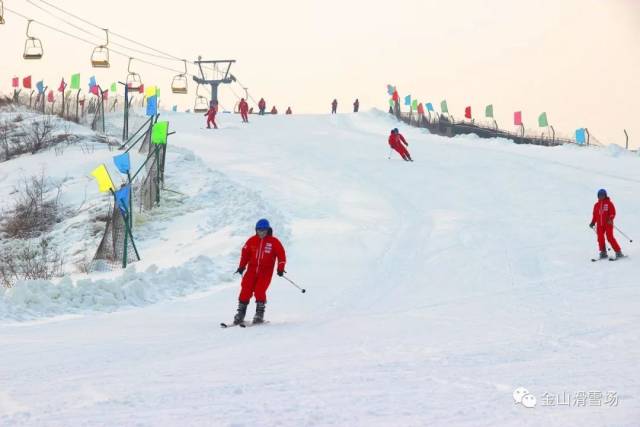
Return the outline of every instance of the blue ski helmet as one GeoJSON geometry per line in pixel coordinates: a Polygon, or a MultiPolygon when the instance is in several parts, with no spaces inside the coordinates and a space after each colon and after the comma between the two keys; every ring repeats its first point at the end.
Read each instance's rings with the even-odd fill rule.
{"type": "Polygon", "coordinates": [[[600,189],[597,194],[598,198],[603,198],[607,197],[607,193],[605,189],[600,189]]]}
{"type": "Polygon", "coordinates": [[[260,219],[256,224],[255,228],[256,230],[263,229],[269,229],[270,227],[269,221],[268,220],[263,218],[264,219],[260,219]]]}

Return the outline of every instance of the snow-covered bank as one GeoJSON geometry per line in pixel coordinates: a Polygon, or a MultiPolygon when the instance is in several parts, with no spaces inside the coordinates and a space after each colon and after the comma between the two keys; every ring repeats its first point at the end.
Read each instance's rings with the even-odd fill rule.
{"type": "MultiPolygon", "coordinates": [[[[367,112],[356,115],[251,117],[248,126],[232,115],[220,115],[220,130],[204,130],[201,115],[165,114],[176,134],[170,139],[167,187],[180,192],[151,214],[156,218],[139,226],[143,259],[128,286],[143,285],[158,302],[131,309],[96,313],[73,307],[66,312],[83,315],[50,322],[16,322],[16,314],[0,324],[4,365],[0,375],[0,423],[15,425],[103,424],[108,425],[234,425],[498,426],[636,425],[640,416],[639,325],[640,299],[638,253],[633,244],[619,240],[629,257],[625,261],[592,263],[588,260],[596,251],[595,236],[588,226],[597,189],[605,186],[619,209],[616,224],[634,238],[640,228],[638,189],[640,170],[637,156],[600,149],[534,147],[468,137],[449,139],[402,127],[415,163],[388,158],[388,129],[399,125],[381,112],[367,112]],[[288,252],[287,274],[307,289],[305,295],[275,276],[269,292],[266,327],[222,330],[217,325],[232,318],[237,298],[237,276],[230,276],[245,238],[250,235],[256,219],[268,216],[288,252]],[[573,400],[578,392],[604,393],[599,405],[551,405],[544,396],[570,394],[573,400]],[[514,403],[512,392],[522,385],[538,398],[537,407],[529,409],[514,403]],[[617,405],[604,404],[608,392],[616,392],[617,405]],[[151,262],[159,268],[145,273],[151,262]]],[[[120,290],[114,277],[92,282],[98,295],[105,284],[120,290]]]]}

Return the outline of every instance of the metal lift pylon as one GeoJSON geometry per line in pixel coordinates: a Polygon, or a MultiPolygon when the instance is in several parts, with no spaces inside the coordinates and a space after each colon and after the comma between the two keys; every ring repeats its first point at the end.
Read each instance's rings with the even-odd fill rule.
{"type": "Polygon", "coordinates": [[[198,67],[200,73],[200,77],[196,76],[192,76],[194,81],[199,84],[208,84],[211,88],[211,97],[210,104],[218,104],[218,86],[221,84],[230,84],[237,80],[235,78],[229,71],[231,66],[236,60],[203,60],[200,55],[195,63],[198,67]],[[203,68],[203,64],[212,64],[215,75],[216,70],[221,73],[221,78],[216,79],[214,74],[214,79],[208,79],[204,69],[203,68]]]}

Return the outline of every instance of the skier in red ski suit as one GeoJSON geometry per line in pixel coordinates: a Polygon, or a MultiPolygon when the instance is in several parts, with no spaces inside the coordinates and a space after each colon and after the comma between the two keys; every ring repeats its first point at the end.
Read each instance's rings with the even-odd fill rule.
{"type": "Polygon", "coordinates": [[[400,134],[398,128],[393,128],[388,139],[389,146],[401,155],[400,156],[406,161],[413,161],[408,151],[405,146],[408,146],[408,144],[404,137],[400,134]]]}
{"type": "Polygon", "coordinates": [[[605,235],[615,252],[617,258],[623,257],[620,247],[613,234],[614,227],[613,223],[616,213],[615,207],[613,203],[609,198],[605,189],[600,189],[597,194],[599,200],[595,204],[593,209],[592,220],[589,226],[592,228],[596,227],[597,236],[600,253],[600,258],[608,258],[605,243],[605,235]]]}
{"type": "Polygon", "coordinates": [[[217,113],[217,104],[211,104],[209,110],[203,115],[207,116],[207,128],[210,128],[210,124],[213,124],[214,128],[218,129],[217,125],[215,121],[215,117],[217,113]]]}
{"type": "Polygon", "coordinates": [[[261,98],[258,103],[259,113],[260,115],[264,115],[265,113],[266,107],[266,103],[264,99],[265,98],[261,98]]]}
{"type": "Polygon", "coordinates": [[[256,224],[256,235],[249,238],[242,249],[240,263],[236,273],[243,275],[241,285],[238,310],[234,318],[234,324],[243,323],[247,308],[252,296],[255,296],[256,304],[256,312],[252,323],[263,323],[266,300],[266,292],[270,284],[277,258],[277,274],[282,277],[285,271],[286,257],[284,248],[279,240],[272,236],[273,232],[267,219],[260,219],[256,224]]]}
{"type": "Polygon", "coordinates": [[[248,123],[248,113],[249,107],[247,102],[242,98],[239,104],[239,108],[243,123],[248,123]]]}

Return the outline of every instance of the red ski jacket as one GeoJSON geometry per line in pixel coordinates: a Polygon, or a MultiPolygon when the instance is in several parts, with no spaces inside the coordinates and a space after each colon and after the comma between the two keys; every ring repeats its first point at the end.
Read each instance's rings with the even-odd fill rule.
{"type": "Polygon", "coordinates": [[[616,213],[615,207],[612,201],[607,197],[595,203],[593,210],[592,223],[596,224],[600,227],[605,227],[608,223],[610,219],[611,223],[615,217],[616,213]]]}
{"type": "Polygon", "coordinates": [[[217,112],[217,107],[210,107],[206,114],[205,115],[209,118],[214,118],[217,112]]]}
{"type": "Polygon", "coordinates": [[[249,108],[248,103],[245,101],[241,101],[239,105],[239,109],[241,113],[247,113],[249,108]]]}
{"type": "Polygon", "coordinates": [[[249,238],[242,249],[239,268],[244,268],[248,266],[247,274],[257,274],[257,276],[265,276],[272,277],[277,257],[278,263],[278,270],[284,271],[286,262],[286,256],[285,251],[280,241],[275,237],[268,235],[261,239],[256,235],[249,238]]]}
{"type": "Polygon", "coordinates": [[[408,146],[408,144],[404,137],[400,134],[393,134],[393,133],[389,135],[388,142],[391,147],[399,146],[402,142],[405,146],[408,146]]]}

